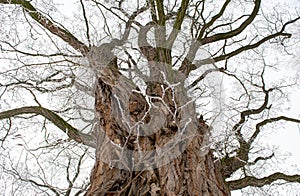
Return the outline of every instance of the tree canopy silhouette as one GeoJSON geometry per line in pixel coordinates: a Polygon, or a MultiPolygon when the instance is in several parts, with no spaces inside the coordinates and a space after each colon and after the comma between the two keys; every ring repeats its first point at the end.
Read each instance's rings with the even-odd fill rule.
{"type": "Polygon", "coordinates": [[[0,86],[1,161],[0,166],[4,185],[1,191],[8,194],[67,195],[229,195],[233,190],[262,191],[278,182],[286,182],[296,187],[300,180],[300,174],[293,168],[286,170],[274,169],[281,154],[274,148],[267,148],[266,136],[283,127],[283,123],[300,124],[299,116],[294,116],[288,111],[290,94],[299,87],[299,69],[296,49],[299,44],[299,6],[294,8],[281,4],[271,5],[258,0],[248,1],[164,0],[146,0],[134,2],[123,0],[112,1],[94,0],[67,2],[52,1],[0,0],[1,33],[0,38],[1,57],[0,86]],[[295,63],[291,71],[289,63],[295,63]]]}

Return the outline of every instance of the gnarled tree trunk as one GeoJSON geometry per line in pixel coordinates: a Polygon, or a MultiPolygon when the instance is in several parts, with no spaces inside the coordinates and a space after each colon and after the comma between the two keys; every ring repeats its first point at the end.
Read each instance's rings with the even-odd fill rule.
{"type": "MultiPolygon", "coordinates": [[[[206,148],[203,153],[204,145],[207,145],[207,137],[209,130],[207,126],[202,119],[197,119],[196,126],[191,126],[188,128],[195,128],[198,134],[194,134],[192,139],[183,144],[179,144],[175,147],[180,154],[174,158],[166,162],[166,164],[146,166],[140,169],[134,169],[134,161],[129,162],[133,155],[128,152],[125,156],[112,152],[115,150],[107,147],[111,144],[117,147],[130,149],[133,152],[145,151],[158,148],[166,144],[179,130],[178,124],[174,123],[174,119],[170,118],[170,111],[165,113],[166,125],[153,134],[139,137],[125,130],[124,125],[116,112],[113,108],[122,103],[116,103],[115,94],[121,89],[127,89],[128,107],[131,121],[135,122],[141,119],[141,114],[146,117],[145,112],[149,110],[145,97],[140,94],[130,93],[130,84],[124,81],[113,84],[106,82],[99,78],[96,91],[96,111],[99,124],[97,131],[97,159],[91,175],[91,185],[88,191],[87,195],[211,195],[215,196],[220,195],[231,195],[220,172],[220,165],[214,161],[212,153],[206,148]],[[122,161],[119,162],[112,162],[117,159],[122,161]]],[[[152,84],[147,87],[147,91],[162,97],[162,84],[152,84]]],[[[168,99],[168,91],[163,95],[164,103],[168,103],[168,107],[172,109],[172,99],[168,99]]],[[[153,116],[142,119],[145,124],[150,123],[153,116]]],[[[183,108],[177,115],[177,120],[183,118],[180,112],[185,113],[183,108]]],[[[164,110],[163,105],[158,105],[161,106],[160,110],[164,110]]],[[[125,91],[122,97],[126,99],[125,91]]]]}

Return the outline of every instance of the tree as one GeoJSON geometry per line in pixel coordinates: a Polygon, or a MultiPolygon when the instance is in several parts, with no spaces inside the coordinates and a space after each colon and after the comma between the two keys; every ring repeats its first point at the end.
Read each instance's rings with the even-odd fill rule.
{"type": "Polygon", "coordinates": [[[18,145],[28,153],[20,158],[26,165],[35,162],[39,172],[29,173],[31,168],[14,165],[15,157],[2,153],[2,157],[12,162],[8,168],[7,162],[1,163],[2,171],[12,176],[18,181],[31,184],[38,194],[134,195],[230,195],[230,191],[249,187],[261,187],[282,180],[288,182],[300,182],[300,174],[290,175],[279,171],[260,177],[255,170],[276,157],[275,150],[265,151],[259,140],[267,129],[275,130],[279,122],[300,123],[300,118],[285,115],[283,111],[289,89],[295,89],[299,83],[296,72],[290,79],[278,80],[268,77],[277,69],[284,70],[284,65],[279,60],[274,63],[266,57],[268,53],[285,52],[287,57],[296,40],[293,36],[297,31],[300,17],[293,8],[284,13],[285,7],[275,7],[271,12],[260,0],[246,1],[170,1],[152,0],[132,2],[128,1],[77,1],[78,11],[74,22],[70,22],[59,13],[60,4],[20,0],[0,0],[2,13],[1,58],[1,107],[0,118],[2,125],[2,148],[11,150],[15,148],[14,138],[22,138],[25,142],[18,145]],[[79,176],[90,149],[95,149],[95,161],[89,183],[83,183],[79,176]],[[34,137],[43,137],[43,142],[32,147],[26,137],[32,137],[24,129],[36,131],[34,137]],[[59,171],[65,171],[66,184],[50,177],[57,175],[59,171]],[[45,172],[49,164],[54,173],[45,172]],[[49,163],[42,165],[41,160],[49,163]],[[45,96],[51,97],[45,102],[45,96]]]}

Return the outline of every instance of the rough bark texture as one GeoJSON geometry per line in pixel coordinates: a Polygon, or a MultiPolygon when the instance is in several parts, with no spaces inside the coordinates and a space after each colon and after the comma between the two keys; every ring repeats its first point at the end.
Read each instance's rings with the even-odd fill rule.
{"type": "Polygon", "coordinates": [[[139,172],[131,172],[115,168],[111,168],[105,163],[98,161],[96,162],[91,179],[92,183],[87,195],[165,195],[204,195],[202,196],[210,195],[214,196],[225,195],[231,195],[219,172],[219,166],[214,164],[214,161],[211,153],[203,157],[195,155],[192,144],[187,151],[181,156],[174,160],[169,164],[157,169],[139,172]]]}
{"type": "MultiPolygon", "coordinates": [[[[112,109],[115,103],[113,96],[116,86],[124,89],[125,82],[113,85],[106,82],[99,78],[96,91],[96,109],[99,126],[97,130],[97,159],[91,175],[91,185],[86,195],[92,196],[93,195],[211,195],[215,196],[222,195],[230,195],[229,190],[221,174],[221,167],[218,162],[214,161],[212,153],[208,151],[204,153],[200,153],[203,149],[203,144],[207,142],[207,138],[203,136],[208,134],[209,129],[201,118],[196,122],[199,135],[194,137],[183,152],[176,158],[172,160],[167,164],[156,168],[148,168],[147,170],[137,171],[116,168],[107,163],[102,161],[102,157],[114,153],[106,151],[105,155],[103,153],[103,149],[108,143],[103,142],[103,133],[109,138],[109,142],[135,151],[140,150],[150,150],[156,148],[165,144],[169,139],[177,131],[176,126],[172,124],[172,120],[166,112],[166,128],[160,130],[156,133],[149,136],[143,136],[136,142],[136,137],[127,132],[122,128],[121,119],[117,118],[112,109]]],[[[145,100],[142,95],[130,93],[128,106],[132,121],[140,120],[140,116],[147,108],[145,100]]],[[[161,94],[160,89],[155,85],[148,85],[147,93],[161,94]]],[[[165,102],[169,104],[169,108],[172,108],[172,101],[165,95],[165,102]]],[[[145,124],[149,123],[150,119],[144,119],[145,124]]],[[[181,118],[179,114],[177,118],[181,118]]]]}

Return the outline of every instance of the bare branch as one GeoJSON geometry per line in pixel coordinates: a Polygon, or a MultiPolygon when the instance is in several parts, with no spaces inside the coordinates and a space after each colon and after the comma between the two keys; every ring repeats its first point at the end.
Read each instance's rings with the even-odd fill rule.
{"type": "Polygon", "coordinates": [[[256,129],[254,133],[252,135],[248,142],[250,144],[254,143],[253,142],[256,138],[260,132],[261,131],[261,127],[267,125],[267,124],[283,120],[286,121],[297,123],[300,123],[300,119],[297,119],[284,116],[281,116],[277,117],[266,119],[256,124],[256,129]]]}
{"type": "MultiPolygon", "coordinates": [[[[209,64],[213,62],[216,62],[229,59],[230,58],[236,56],[241,53],[258,47],[264,43],[265,43],[270,40],[275,38],[281,36],[288,38],[289,38],[293,35],[292,34],[284,32],[287,25],[292,24],[296,22],[300,19],[300,17],[298,17],[285,23],[282,27],[280,31],[273,34],[267,36],[256,42],[256,43],[243,46],[227,54],[225,54],[212,58],[200,60],[198,63],[201,65],[209,64]]],[[[186,58],[185,60],[181,67],[180,68],[181,71],[185,72],[186,77],[191,71],[192,71],[196,69],[197,67],[190,63],[189,63],[186,58]],[[186,66],[190,66],[187,69],[186,66]]],[[[194,46],[193,51],[196,51],[195,48],[200,47],[195,42],[194,46]]],[[[191,52],[189,52],[189,59],[192,59],[194,54],[191,54],[191,52]]],[[[203,45],[205,43],[201,42],[202,46],[203,45]]],[[[212,19],[210,22],[214,21],[212,19]]],[[[205,25],[202,29],[206,27],[205,25]]],[[[229,38],[225,38],[223,39],[227,39],[229,38]]],[[[207,25],[209,24],[208,22],[207,25]]],[[[210,36],[213,37],[215,36],[210,36]]],[[[204,38],[207,39],[209,38],[204,38]]]]}
{"type": "Polygon", "coordinates": [[[35,7],[29,2],[31,1],[21,0],[0,0],[0,3],[5,4],[12,4],[21,5],[24,10],[37,22],[48,30],[55,35],[59,37],[66,42],[76,50],[80,51],[84,56],[87,54],[89,50],[87,46],[75,37],[67,30],[60,27],[55,24],[49,19],[41,13],[37,11],[35,7]]]}
{"type": "Polygon", "coordinates": [[[228,32],[216,34],[212,36],[204,38],[198,37],[198,41],[203,45],[221,40],[224,40],[235,36],[241,33],[247,26],[251,24],[254,19],[257,15],[260,7],[261,0],[255,0],[255,4],[253,10],[251,14],[238,28],[228,32]]]}
{"type": "MultiPolygon", "coordinates": [[[[268,41],[277,37],[282,36],[289,38],[293,35],[289,33],[284,33],[285,27],[289,24],[290,24],[294,23],[300,19],[300,17],[298,17],[293,20],[287,22],[283,25],[282,29],[278,32],[267,36],[253,44],[250,44],[237,49],[227,54],[221,55],[217,57],[214,57],[213,60],[215,62],[221,61],[236,56],[241,53],[258,47],[264,43],[268,41]]],[[[207,64],[211,62],[212,60],[213,59],[205,59],[200,61],[200,64],[207,64]]]]}
{"type": "Polygon", "coordinates": [[[81,132],[68,123],[62,118],[52,111],[48,109],[38,106],[30,106],[28,107],[23,107],[6,111],[2,112],[0,112],[0,120],[14,117],[18,115],[29,114],[36,114],[41,115],[50,121],[69,136],[69,138],[74,140],[79,143],[82,143],[86,145],[94,148],[95,146],[95,138],[88,134],[81,133],[81,132]]]}
{"type": "Polygon", "coordinates": [[[268,160],[274,157],[275,155],[273,152],[270,156],[264,157],[258,157],[252,162],[246,163],[249,165],[254,165],[258,162],[263,160],[264,161],[268,160]]]}
{"type": "Polygon", "coordinates": [[[255,109],[251,109],[245,110],[240,113],[240,118],[239,122],[234,125],[232,131],[236,134],[238,141],[239,139],[240,144],[242,143],[246,143],[241,133],[241,129],[246,120],[246,116],[247,117],[251,115],[259,114],[268,108],[269,97],[270,91],[271,93],[274,89],[275,88],[271,88],[267,90],[266,90],[265,86],[264,77],[263,79],[264,69],[261,75],[262,83],[261,89],[262,87],[262,91],[265,95],[263,103],[257,108],[255,109]]]}
{"type": "Polygon", "coordinates": [[[164,11],[164,7],[163,0],[155,0],[157,5],[157,10],[159,19],[158,24],[161,25],[165,25],[166,19],[166,17],[164,11]]]}
{"type": "Polygon", "coordinates": [[[226,1],[223,5],[219,13],[217,14],[213,17],[212,17],[211,21],[207,22],[209,23],[204,24],[204,26],[202,27],[198,36],[198,40],[202,38],[205,32],[209,27],[213,25],[215,21],[221,17],[226,9],[231,0],[226,0],[226,1]]]}
{"type": "Polygon", "coordinates": [[[264,70],[261,75],[263,85],[262,86],[262,91],[265,95],[263,103],[257,108],[255,109],[249,109],[245,110],[240,113],[240,120],[233,126],[232,130],[236,137],[239,143],[239,147],[236,152],[237,152],[236,156],[234,157],[226,157],[222,158],[222,172],[225,177],[229,177],[236,171],[246,165],[249,159],[249,154],[251,146],[251,142],[247,142],[244,138],[241,131],[243,126],[246,121],[246,118],[251,115],[259,114],[268,109],[269,95],[270,92],[274,90],[273,88],[266,90],[263,76],[264,70]]]}
{"type": "Polygon", "coordinates": [[[266,177],[261,178],[257,178],[252,176],[248,176],[238,180],[235,180],[227,182],[230,190],[235,190],[244,188],[249,186],[260,187],[265,186],[263,185],[268,185],[278,180],[284,180],[288,182],[296,182],[300,183],[300,175],[288,175],[278,172],[276,173],[275,173],[266,177]]]}
{"type": "MultiPolygon", "coordinates": [[[[184,76],[188,76],[190,72],[194,69],[196,69],[197,68],[193,67],[192,62],[195,57],[197,51],[200,46],[203,45],[210,43],[216,42],[221,40],[225,40],[233,37],[236,36],[245,30],[247,26],[249,26],[257,15],[260,7],[261,0],[255,0],[255,5],[252,12],[248,18],[237,28],[231,31],[223,33],[219,33],[211,36],[202,38],[200,34],[196,42],[194,42],[189,50],[187,55],[182,64],[178,71],[180,71],[186,75],[184,76]]],[[[209,25],[211,25],[217,20],[219,16],[217,15],[215,16],[214,16],[209,25]]],[[[225,10],[229,1],[226,1],[225,6],[224,4],[220,12],[221,13],[225,10]]],[[[205,25],[203,28],[207,28],[205,25]]]]}
{"type": "Polygon", "coordinates": [[[91,45],[91,44],[89,32],[89,25],[88,20],[86,14],[86,12],[83,1],[81,0],[80,1],[82,9],[85,22],[86,28],[86,34],[89,45],[90,47],[91,45]]]}
{"type": "Polygon", "coordinates": [[[60,195],[58,191],[59,190],[57,190],[53,187],[47,183],[42,179],[41,178],[39,179],[43,182],[41,183],[36,181],[32,179],[28,179],[21,176],[21,174],[15,169],[17,168],[13,168],[10,170],[7,169],[2,166],[2,168],[0,169],[6,170],[4,171],[11,175],[16,177],[17,180],[18,178],[18,180],[32,184],[32,185],[42,189],[47,189],[51,191],[57,196],[59,196],[60,195]]]}
{"type": "Polygon", "coordinates": [[[173,29],[167,41],[167,45],[170,49],[173,44],[178,34],[179,30],[181,30],[181,26],[183,22],[185,15],[189,2],[189,0],[182,0],[180,8],[179,8],[177,16],[175,22],[173,26],[173,29]]]}

